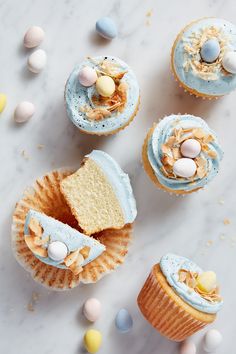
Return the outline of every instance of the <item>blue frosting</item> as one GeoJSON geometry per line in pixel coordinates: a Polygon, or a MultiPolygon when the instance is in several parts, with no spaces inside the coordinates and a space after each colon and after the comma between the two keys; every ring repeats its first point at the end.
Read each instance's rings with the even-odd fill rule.
{"type": "Polygon", "coordinates": [[[179,275],[178,273],[180,269],[184,269],[188,271],[195,272],[199,273],[199,274],[203,272],[201,268],[196,265],[195,263],[184,257],[179,256],[171,254],[167,254],[161,258],[160,265],[162,272],[166,278],[166,279],[169,284],[180,297],[190,305],[194,308],[202,312],[207,313],[214,314],[218,312],[221,308],[223,304],[222,300],[218,302],[210,302],[203,298],[198,293],[194,291],[190,291],[189,287],[184,283],[179,281],[179,275]]]}
{"type": "Polygon", "coordinates": [[[66,85],[65,92],[66,107],[68,115],[72,122],[81,130],[93,134],[108,134],[126,125],[136,110],[139,99],[139,88],[136,77],[128,65],[119,59],[111,56],[104,57],[104,55],[90,59],[88,58],[74,69],[69,78],[66,85]],[[79,71],[85,66],[89,66],[95,69],[100,70],[99,64],[105,59],[119,65],[117,68],[119,72],[127,71],[121,81],[128,84],[127,101],[123,111],[120,113],[116,111],[111,112],[110,116],[101,120],[90,120],[86,117],[86,113],[82,112],[80,108],[86,105],[95,108],[91,98],[96,91],[94,85],[88,88],[84,87],[79,83],[78,76],[79,71]]]}
{"type": "MultiPolygon", "coordinates": [[[[28,228],[29,222],[32,217],[38,220],[43,229],[42,240],[50,235],[50,242],[56,241],[60,241],[66,244],[69,253],[82,248],[86,246],[90,247],[90,252],[88,258],[87,257],[81,265],[82,267],[89,263],[96,258],[103,252],[105,251],[105,246],[100,243],[91,237],[89,237],[72,228],[72,227],[44,214],[34,210],[29,210],[28,215],[27,213],[24,229],[24,234],[29,236],[29,230],[28,228]]],[[[67,269],[66,265],[61,263],[64,261],[58,262],[54,261],[48,257],[42,257],[35,254],[38,259],[44,263],[54,266],[58,268],[67,269]]],[[[47,248],[48,244],[44,247],[47,248]]]]}
{"type": "MultiPolygon", "coordinates": [[[[207,19],[202,19],[193,23],[185,29],[182,35],[182,39],[178,41],[174,49],[174,66],[176,74],[180,81],[184,83],[188,87],[199,92],[207,95],[220,96],[226,94],[230,92],[236,88],[236,75],[224,75],[219,71],[217,80],[205,80],[201,78],[194,73],[192,69],[186,71],[183,64],[186,60],[186,56],[190,57],[192,56],[188,55],[184,49],[184,43],[183,39],[188,41],[192,34],[200,31],[205,28],[213,26],[217,28],[222,29],[224,33],[229,40],[228,49],[236,51],[236,26],[227,21],[222,19],[210,18],[205,18],[207,19]]],[[[199,55],[199,61],[200,59],[200,53],[199,55]]]]}
{"type": "Polygon", "coordinates": [[[213,179],[218,172],[220,160],[222,159],[223,153],[216,137],[215,134],[201,118],[190,115],[171,115],[161,120],[156,126],[152,135],[148,142],[147,149],[148,158],[157,179],[162,185],[172,190],[179,190],[190,191],[195,189],[204,187],[209,182],[213,179]],[[163,155],[162,150],[162,146],[173,134],[173,130],[181,128],[202,128],[206,134],[210,134],[214,137],[214,141],[208,143],[210,149],[216,153],[216,158],[211,158],[202,150],[200,154],[207,162],[207,169],[208,173],[205,177],[201,178],[194,176],[194,179],[180,178],[170,178],[164,175],[161,169],[163,165],[161,160],[163,155]]]}
{"type": "Polygon", "coordinates": [[[133,193],[128,174],[125,174],[117,163],[111,156],[104,152],[99,150],[94,150],[88,155],[85,156],[92,159],[97,163],[104,173],[112,186],[115,194],[118,199],[124,215],[125,223],[132,223],[137,215],[136,202],[133,193]]]}

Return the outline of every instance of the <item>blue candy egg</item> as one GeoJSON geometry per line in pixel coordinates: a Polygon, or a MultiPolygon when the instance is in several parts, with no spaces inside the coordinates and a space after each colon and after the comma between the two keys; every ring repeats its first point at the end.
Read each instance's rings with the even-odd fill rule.
{"type": "Polygon", "coordinates": [[[220,53],[220,47],[219,43],[217,39],[212,39],[208,40],[203,44],[200,52],[202,60],[208,63],[213,63],[218,57],[220,53]]]}
{"type": "Polygon", "coordinates": [[[96,23],[96,30],[98,34],[107,39],[112,39],[116,37],[117,35],[118,34],[116,25],[113,20],[108,17],[102,17],[104,18],[100,18],[96,23]]]}
{"type": "Polygon", "coordinates": [[[120,309],[117,314],[115,320],[115,324],[118,330],[123,333],[127,332],[132,328],[133,324],[133,320],[131,316],[127,310],[125,309],[120,309]]]}

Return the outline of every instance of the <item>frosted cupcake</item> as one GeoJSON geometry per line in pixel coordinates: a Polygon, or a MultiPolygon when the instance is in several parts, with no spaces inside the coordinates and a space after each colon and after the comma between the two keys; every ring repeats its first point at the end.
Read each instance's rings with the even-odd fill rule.
{"type": "Polygon", "coordinates": [[[98,135],[104,135],[113,134],[126,127],[133,119],[138,111],[139,99],[139,88],[136,77],[128,65],[116,57],[106,56],[98,56],[100,57],[88,58],[74,69],[67,81],[65,89],[65,98],[67,114],[73,123],[82,131],[86,133],[98,135]]]}
{"type": "Polygon", "coordinates": [[[161,334],[174,341],[182,341],[215,320],[218,312],[223,305],[223,301],[220,295],[215,273],[211,271],[204,272],[199,266],[186,258],[171,254],[167,254],[166,256],[162,257],[160,263],[155,265],[152,269],[138,297],[138,305],[143,315],[161,334]]]}
{"type": "Polygon", "coordinates": [[[192,94],[205,98],[217,98],[233,91],[236,87],[236,26],[225,20],[214,18],[204,18],[195,21],[186,26],[178,35],[172,48],[171,58],[172,70],[177,80],[181,86],[192,94]]]}
{"type": "Polygon", "coordinates": [[[142,154],[144,168],[151,180],[160,188],[171,193],[180,194],[185,194],[193,192],[202,188],[212,180],[218,174],[220,161],[223,157],[223,153],[217,139],[215,134],[201,118],[186,114],[187,115],[171,115],[163,119],[149,130],[144,142],[142,154]]]}

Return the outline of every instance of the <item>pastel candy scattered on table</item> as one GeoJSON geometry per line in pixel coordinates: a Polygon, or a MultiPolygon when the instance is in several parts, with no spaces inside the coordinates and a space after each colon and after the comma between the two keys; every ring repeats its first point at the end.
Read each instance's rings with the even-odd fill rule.
{"type": "Polygon", "coordinates": [[[196,345],[191,341],[187,340],[183,342],[180,347],[180,354],[196,354],[196,345]]]}
{"type": "Polygon", "coordinates": [[[25,101],[21,101],[16,107],[14,113],[14,118],[15,122],[19,123],[23,123],[27,121],[32,117],[35,112],[35,107],[31,102],[25,101]]]}
{"type": "Polygon", "coordinates": [[[42,71],[46,64],[47,58],[46,52],[45,51],[41,49],[38,49],[35,51],[29,56],[28,61],[28,69],[32,72],[37,74],[42,71]]]}
{"type": "Polygon", "coordinates": [[[3,111],[5,108],[7,101],[7,96],[5,94],[1,93],[0,94],[0,113],[3,112],[3,111]]]}
{"type": "Polygon", "coordinates": [[[55,242],[51,242],[48,247],[48,257],[57,262],[62,261],[65,257],[66,259],[67,253],[68,255],[68,250],[66,244],[60,241],[53,241],[55,242]]]}
{"type": "Polygon", "coordinates": [[[200,274],[197,279],[197,284],[198,286],[201,290],[209,293],[210,292],[214,289],[216,288],[217,284],[216,274],[212,271],[207,271],[200,274]]]}
{"type": "Polygon", "coordinates": [[[220,53],[220,47],[219,43],[217,39],[210,39],[203,43],[200,53],[201,54],[202,60],[208,63],[213,63],[218,57],[220,53]]]}
{"type": "Polygon", "coordinates": [[[232,74],[236,74],[236,52],[232,51],[229,51],[224,54],[222,61],[222,65],[226,71],[227,71],[232,74]]]}
{"type": "Polygon", "coordinates": [[[116,37],[118,33],[117,30],[116,24],[115,23],[111,18],[107,17],[101,17],[96,23],[96,30],[98,34],[102,36],[102,37],[110,40],[116,37]]]}
{"type": "Polygon", "coordinates": [[[120,309],[117,314],[115,319],[115,323],[116,327],[120,332],[124,333],[130,331],[133,326],[133,320],[131,316],[127,310],[123,308],[124,309],[120,309]]]}
{"type": "Polygon", "coordinates": [[[180,149],[181,151],[181,153],[184,157],[193,158],[197,157],[201,151],[201,145],[198,140],[194,139],[186,139],[182,144],[180,149]]]}
{"type": "Polygon", "coordinates": [[[218,330],[214,329],[211,329],[206,332],[206,333],[203,340],[203,346],[205,351],[208,352],[212,352],[216,350],[219,346],[221,343],[223,339],[222,335],[218,330]]]}
{"type": "Polygon", "coordinates": [[[173,166],[173,170],[176,175],[180,177],[188,178],[193,176],[195,174],[196,170],[196,164],[193,159],[187,158],[181,158],[175,162],[173,166]]]}
{"type": "Polygon", "coordinates": [[[42,28],[38,26],[33,26],[29,28],[25,34],[23,42],[25,47],[28,48],[33,48],[41,44],[45,36],[45,34],[42,28]]]}
{"type": "Polygon", "coordinates": [[[102,343],[102,335],[100,331],[94,329],[90,329],[85,333],[84,338],[84,345],[87,351],[92,354],[97,353],[97,352],[100,348],[102,343]]]}
{"type": "Polygon", "coordinates": [[[97,321],[101,314],[101,305],[100,301],[95,298],[89,298],[85,303],[83,309],[84,316],[91,322],[93,322],[97,321]]]}
{"type": "Polygon", "coordinates": [[[96,82],[96,89],[99,94],[104,97],[108,97],[112,96],[112,95],[115,91],[115,85],[114,81],[111,77],[107,76],[102,76],[98,78],[96,82]]]}
{"type": "Polygon", "coordinates": [[[82,86],[89,87],[93,85],[97,80],[97,75],[96,70],[88,66],[85,66],[79,71],[78,78],[79,81],[82,86]]]}

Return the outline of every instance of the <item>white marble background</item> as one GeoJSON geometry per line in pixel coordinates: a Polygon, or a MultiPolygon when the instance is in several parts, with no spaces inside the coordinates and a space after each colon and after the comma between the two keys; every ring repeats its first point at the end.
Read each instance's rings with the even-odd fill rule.
{"type": "MultiPolygon", "coordinates": [[[[178,31],[191,20],[205,16],[218,16],[235,22],[236,9],[234,0],[163,1],[159,0],[56,0],[0,0],[0,90],[8,95],[8,106],[0,118],[0,200],[1,204],[0,275],[0,354],[74,354],[83,353],[81,342],[84,332],[90,326],[81,315],[81,307],[85,299],[91,296],[99,298],[103,305],[103,314],[95,326],[103,332],[104,343],[100,352],[104,354],[174,354],[178,352],[178,345],[163,338],[144,320],[136,305],[136,297],[151,267],[164,254],[169,251],[191,257],[206,269],[214,269],[218,274],[225,300],[225,305],[214,326],[222,332],[224,340],[216,354],[233,354],[236,322],[235,309],[235,286],[236,250],[235,212],[236,168],[235,164],[236,124],[235,116],[236,104],[236,93],[214,102],[200,100],[190,96],[177,87],[169,71],[170,48],[178,31]],[[124,169],[130,173],[138,206],[138,214],[133,241],[126,263],[114,273],[95,285],[81,286],[69,292],[63,293],[50,292],[34,282],[16,262],[10,250],[10,232],[12,211],[23,190],[37,177],[54,168],[71,165],[79,166],[82,156],[94,148],[103,149],[115,157],[124,169]],[[142,142],[151,123],[167,114],[180,112],[203,116],[219,136],[226,154],[219,175],[205,191],[186,197],[176,198],[156,189],[142,170],[140,156],[142,142]],[[101,54],[118,56],[129,63],[137,74],[141,89],[142,99],[140,111],[134,122],[124,131],[113,137],[100,138],[83,135],[67,120],[63,104],[63,86],[72,68],[86,56],[101,54]],[[26,70],[27,51],[22,48],[22,40],[25,30],[33,24],[42,26],[46,32],[46,39],[42,46],[48,53],[48,64],[44,72],[36,76],[26,70]],[[111,43],[106,43],[94,34],[94,22],[103,15],[109,15],[117,22],[120,36],[111,43]],[[37,112],[30,122],[21,126],[13,124],[12,115],[16,104],[22,100],[31,100],[36,106],[37,112]],[[133,331],[125,335],[117,333],[114,327],[114,316],[121,307],[126,307],[134,317],[133,331]],[[27,310],[34,291],[40,296],[33,304],[34,312],[27,310]],[[227,226],[222,222],[226,217],[231,223],[227,226]],[[153,10],[151,18],[146,16],[149,10],[153,10]],[[43,144],[45,148],[38,150],[37,144],[43,144]]],[[[200,342],[204,331],[193,338],[198,346],[198,354],[203,353],[200,342]]]]}

